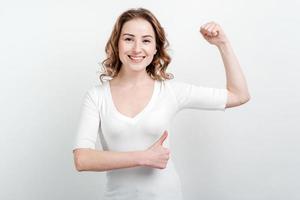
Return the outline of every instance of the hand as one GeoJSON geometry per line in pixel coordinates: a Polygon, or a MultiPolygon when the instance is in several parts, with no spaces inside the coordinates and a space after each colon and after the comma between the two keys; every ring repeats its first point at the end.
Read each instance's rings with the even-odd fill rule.
{"type": "Polygon", "coordinates": [[[214,22],[208,22],[200,27],[200,32],[207,41],[211,44],[218,46],[224,44],[228,42],[228,40],[224,32],[221,28],[220,25],[214,22]]]}
{"type": "Polygon", "coordinates": [[[168,131],[164,131],[163,135],[151,146],[145,151],[145,162],[144,166],[151,167],[155,168],[162,169],[166,168],[167,163],[169,159],[169,155],[170,153],[169,149],[162,146],[164,142],[168,135],[168,131]]]}

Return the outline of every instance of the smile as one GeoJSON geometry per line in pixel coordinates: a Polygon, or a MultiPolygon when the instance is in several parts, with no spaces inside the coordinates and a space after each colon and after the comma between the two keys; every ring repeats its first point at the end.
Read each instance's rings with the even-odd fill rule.
{"type": "Polygon", "coordinates": [[[128,56],[132,62],[137,63],[144,61],[142,60],[147,56],[132,56],[128,55],[128,56]]]}

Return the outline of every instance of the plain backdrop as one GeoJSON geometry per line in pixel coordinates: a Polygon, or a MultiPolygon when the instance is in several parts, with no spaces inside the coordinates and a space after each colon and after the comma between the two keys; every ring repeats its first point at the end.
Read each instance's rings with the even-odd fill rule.
{"type": "Polygon", "coordinates": [[[17,1],[1,1],[0,12],[0,183],[0,199],[11,200],[61,200],[92,200],[99,199],[104,188],[106,179],[105,172],[77,172],[74,167],[72,149],[83,96],[87,89],[99,83],[99,63],[105,58],[104,47],[117,17],[124,11],[130,8],[143,7],[152,11],[165,29],[170,45],[169,52],[172,57],[172,61],[167,71],[174,74],[175,79],[198,85],[226,88],[225,70],[218,49],[204,40],[199,32],[200,26],[209,21],[215,21],[221,25],[228,37],[239,60],[247,80],[252,99],[245,105],[228,109],[224,112],[187,109],[181,112],[175,118],[171,135],[172,155],[182,183],[185,200],[300,200],[300,175],[299,171],[300,163],[300,124],[299,108],[300,96],[299,77],[300,27],[299,2],[290,0],[282,1],[223,1],[219,0],[203,1],[95,1],[91,0],[85,1],[70,0],[50,1],[17,1]]]}

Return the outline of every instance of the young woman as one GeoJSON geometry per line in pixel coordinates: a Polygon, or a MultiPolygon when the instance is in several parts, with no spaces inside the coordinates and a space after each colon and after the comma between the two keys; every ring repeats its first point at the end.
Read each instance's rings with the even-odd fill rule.
{"type": "Polygon", "coordinates": [[[220,26],[214,22],[210,22],[200,27],[200,32],[209,43],[217,46],[221,54],[226,71],[227,83],[227,89],[215,88],[198,86],[174,80],[172,74],[166,73],[167,67],[171,60],[166,51],[168,44],[164,30],[156,18],[150,11],[141,8],[127,10],[118,18],[106,47],[107,59],[103,61],[104,71],[100,76],[101,84],[90,88],[85,95],[76,139],[73,150],[75,166],[78,171],[107,171],[107,184],[103,199],[108,200],[116,199],[121,200],[182,200],[181,184],[173,163],[170,151],[168,132],[171,126],[171,121],[178,111],[189,108],[195,109],[218,110],[223,111],[227,108],[241,105],[249,101],[250,97],[245,80],[237,59],[234,54],[229,42],[220,26]],[[98,134],[103,150],[95,150],[96,141],[98,134]],[[104,77],[110,78],[104,81],[104,77]]]}

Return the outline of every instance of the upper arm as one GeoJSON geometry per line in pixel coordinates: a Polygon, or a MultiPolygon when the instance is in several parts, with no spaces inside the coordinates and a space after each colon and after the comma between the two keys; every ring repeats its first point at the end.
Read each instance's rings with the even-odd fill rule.
{"type": "Polygon", "coordinates": [[[227,108],[239,106],[249,101],[250,99],[249,95],[248,97],[244,97],[236,94],[228,90],[227,91],[227,96],[228,94],[226,105],[225,109],[226,108],[227,108]]]}
{"type": "Polygon", "coordinates": [[[224,111],[225,109],[226,104],[227,100],[227,90],[222,88],[215,88],[211,87],[199,86],[188,83],[173,80],[169,82],[174,95],[177,101],[178,109],[179,110],[190,108],[194,109],[213,110],[219,110],[224,111]]]}
{"type": "Polygon", "coordinates": [[[82,103],[81,112],[78,123],[76,137],[75,142],[73,146],[73,150],[77,148],[88,148],[95,149],[96,142],[99,128],[100,124],[99,105],[98,101],[98,97],[94,89],[87,91],[82,103]]]}

